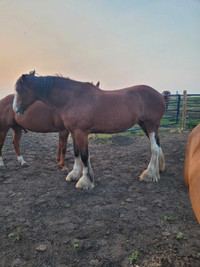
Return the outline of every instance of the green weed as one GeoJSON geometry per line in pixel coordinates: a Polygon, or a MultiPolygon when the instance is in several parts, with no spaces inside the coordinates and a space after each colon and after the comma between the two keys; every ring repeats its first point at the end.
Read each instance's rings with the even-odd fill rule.
{"type": "Polygon", "coordinates": [[[178,219],[178,217],[166,216],[164,216],[164,220],[167,221],[173,221],[178,219]]]}
{"type": "Polygon", "coordinates": [[[178,240],[181,240],[183,238],[183,234],[182,233],[178,233],[176,236],[177,241],[178,240]]]}
{"type": "Polygon", "coordinates": [[[8,238],[13,238],[13,237],[18,241],[20,241],[22,238],[21,228],[19,227],[17,227],[16,232],[13,232],[8,235],[8,238]]]}
{"type": "Polygon", "coordinates": [[[129,259],[129,263],[132,264],[133,264],[133,262],[137,260],[139,252],[138,251],[134,251],[129,259]]]}

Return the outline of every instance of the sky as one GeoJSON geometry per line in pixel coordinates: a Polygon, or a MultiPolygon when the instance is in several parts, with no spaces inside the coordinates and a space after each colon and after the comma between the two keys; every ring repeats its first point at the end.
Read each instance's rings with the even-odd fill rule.
{"type": "Polygon", "coordinates": [[[200,0],[56,0],[17,0],[0,0],[0,98],[14,92],[15,83],[21,74],[34,70],[40,75],[51,75],[60,74],[75,80],[93,82],[100,81],[100,88],[107,90],[118,89],[140,84],[145,84],[151,86],[160,92],[168,89],[172,93],[182,93],[184,89],[191,93],[200,93],[200,0]]]}

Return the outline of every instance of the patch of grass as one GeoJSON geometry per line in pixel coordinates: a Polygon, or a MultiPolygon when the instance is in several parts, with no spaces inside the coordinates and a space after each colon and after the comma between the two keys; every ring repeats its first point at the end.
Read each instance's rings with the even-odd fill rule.
{"type": "Polygon", "coordinates": [[[75,248],[78,248],[79,247],[78,243],[76,243],[72,246],[75,248]]]}
{"type": "Polygon", "coordinates": [[[95,143],[100,144],[98,143],[103,144],[107,144],[108,142],[111,143],[112,141],[112,136],[114,135],[108,134],[97,134],[95,135],[91,135],[91,138],[93,138],[95,143]]]}
{"type": "Polygon", "coordinates": [[[199,119],[197,119],[187,118],[186,121],[186,128],[191,130],[196,127],[199,123],[199,119]]]}
{"type": "Polygon", "coordinates": [[[183,238],[183,234],[182,233],[178,233],[176,236],[177,241],[178,240],[181,240],[183,238]]]}
{"type": "Polygon", "coordinates": [[[138,251],[134,251],[129,259],[129,263],[132,264],[134,263],[132,262],[135,262],[137,260],[139,252],[138,251]]]}
{"type": "Polygon", "coordinates": [[[16,237],[16,241],[17,239],[18,241],[22,239],[22,237],[21,228],[19,227],[17,227],[16,237]]]}
{"type": "Polygon", "coordinates": [[[178,217],[169,216],[165,216],[163,217],[165,221],[173,221],[178,219],[178,217]]]}
{"type": "Polygon", "coordinates": [[[20,241],[22,238],[21,228],[19,227],[17,227],[16,232],[13,232],[8,235],[8,238],[13,238],[14,236],[15,240],[20,241]]]}
{"type": "Polygon", "coordinates": [[[8,236],[8,238],[10,238],[14,237],[14,233],[10,233],[8,236]]]}

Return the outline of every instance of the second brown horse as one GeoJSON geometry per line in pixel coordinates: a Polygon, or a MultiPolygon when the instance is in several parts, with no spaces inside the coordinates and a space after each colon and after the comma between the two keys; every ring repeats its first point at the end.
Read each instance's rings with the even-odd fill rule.
{"type": "Polygon", "coordinates": [[[12,94],[0,100],[0,168],[6,168],[3,162],[2,153],[3,144],[9,129],[12,128],[14,132],[13,137],[13,142],[14,146],[17,156],[17,158],[21,165],[27,165],[26,161],[23,158],[20,151],[20,141],[22,134],[22,128],[35,132],[43,133],[54,132],[59,132],[59,142],[57,156],[56,158],[62,170],[67,170],[65,162],[66,146],[69,133],[65,128],[63,122],[59,113],[55,108],[51,108],[47,105],[40,101],[37,101],[27,109],[26,114],[22,116],[14,112],[12,107],[13,103],[14,95],[12,94]]]}

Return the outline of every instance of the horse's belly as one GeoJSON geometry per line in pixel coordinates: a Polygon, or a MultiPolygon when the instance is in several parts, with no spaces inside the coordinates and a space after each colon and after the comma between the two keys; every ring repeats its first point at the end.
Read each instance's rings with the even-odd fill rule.
{"type": "Polygon", "coordinates": [[[124,119],[126,120],[114,120],[108,121],[110,120],[105,120],[102,122],[98,124],[94,124],[96,125],[93,127],[91,132],[98,133],[116,133],[123,132],[128,129],[130,128],[138,122],[135,120],[128,120],[124,119]]]}
{"type": "Polygon", "coordinates": [[[37,132],[44,132],[42,133],[49,132],[54,132],[58,131],[54,125],[53,121],[49,121],[44,119],[39,118],[41,117],[33,118],[28,116],[22,115],[17,115],[16,119],[15,117],[17,123],[24,128],[30,131],[37,132]]]}

